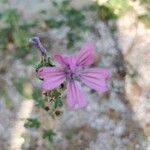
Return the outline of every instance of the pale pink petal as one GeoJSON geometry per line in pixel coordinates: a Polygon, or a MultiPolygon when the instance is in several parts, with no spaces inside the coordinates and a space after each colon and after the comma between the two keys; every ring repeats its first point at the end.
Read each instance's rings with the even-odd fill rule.
{"type": "Polygon", "coordinates": [[[67,60],[68,58],[68,64],[69,68],[73,71],[75,68],[76,70],[76,56],[74,55],[70,55],[72,56],[68,56],[67,60]]]}
{"type": "Polygon", "coordinates": [[[67,84],[67,102],[69,107],[71,108],[75,107],[76,101],[75,97],[74,99],[75,91],[73,86],[73,82],[71,81],[70,80],[67,84]]]}
{"type": "Polygon", "coordinates": [[[95,46],[92,42],[88,42],[84,44],[79,53],[77,56],[77,66],[86,66],[92,64],[94,60],[94,52],[95,46]]]}
{"type": "Polygon", "coordinates": [[[43,67],[38,70],[38,75],[44,79],[42,85],[42,89],[46,91],[54,89],[54,88],[59,86],[65,79],[65,74],[63,68],[51,67],[43,67]]]}
{"type": "Polygon", "coordinates": [[[106,78],[110,77],[110,71],[109,73],[108,69],[104,68],[99,68],[95,67],[97,68],[90,68],[86,69],[81,73],[83,74],[88,76],[88,75],[96,77],[94,76],[98,76],[98,78],[106,78]]]}
{"type": "Polygon", "coordinates": [[[64,69],[63,68],[55,67],[43,67],[39,69],[38,72],[37,72],[40,77],[45,78],[52,78],[56,76],[64,76],[64,69]]]}
{"type": "Polygon", "coordinates": [[[68,64],[67,57],[63,55],[59,54],[55,54],[53,57],[53,59],[57,62],[62,65],[67,65],[68,64]]]}
{"type": "Polygon", "coordinates": [[[71,80],[69,82],[68,80],[67,87],[67,98],[68,106],[71,108],[75,107],[76,103],[78,106],[79,107],[85,107],[87,104],[87,102],[84,94],[82,90],[81,91],[81,86],[76,82],[78,81],[71,80]]]}
{"type": "Polygon", "coordinates": [[[87,69],[80,74],[80,77],[83,82],[84,83],[88,86],[95,90],[100,91],[107,91],[108,89],[108,87],[106,81],[106,77],[107,79],[110,75],[107,69],[101,68],[89,68],[91,69],[87,69]]]}
{"type": "Polygon", "coordinates": [[[57,87],[62,83],[64,82],[65,78],[65,76],[61,75],[63,76],[57,76],[50,78],[44,78],[42,85],[42,89],[45,91],[48,91],[53,89],[57,87]]]}
{"type": "Polygon", "coordinates": [[[76,67],[76,55],[62,55],[58,54],[53,56],[54,60],[58,62],[59,64],[69,67],[71,69],[75,69],[76,67]]]}

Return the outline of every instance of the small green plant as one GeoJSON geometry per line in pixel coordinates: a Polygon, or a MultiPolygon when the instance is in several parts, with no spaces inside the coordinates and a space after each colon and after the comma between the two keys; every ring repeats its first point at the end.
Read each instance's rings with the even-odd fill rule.
{"type": "Polygon", "coordinates": [[[11,43],[13,43],[14,44],[16,48],[21,48],[19,47],[23,48],[23,47],[25,48],[27,44],[27,40],[26,42],[27,36],[26,31],[21,27],[20,20],[20,16],[17,10],[18,9],[14,9],[10,8],[1,13],[1,19],[5,25],[5,27],[0,30],[1,34],[5,35],[3,36],[3,40],[0,42],[4,42],[6,43],[1,43],[3,48],[5,48],[6,49],[8,44],[11,43]]]}
{"type": "Polygon", "coordinates": [[[14,80],[14,84],[16,88],[19,93],[19,94],[24,95],[24,91],[23,88],[24,90],[24,85],[26,81],[26,79],[24,78],[18,78],[14,80]]]}
{"type": "MultiPolygon", "coordinates": [[[[59,87],[58,89],[54,89],[54,90],[43,93],[44,97],[45,98],[42,98],[39,90],[38,89],[34,89],[32,95],[32,96],[35,101],[36,106],[39,107],[43,108],[47,111],[52,115],[53,118],[54,116],[56,111],[54,111],[58,108],[61,108],[63,105],[61,98],[61,93],[63,89],[63,87],[59,87]],[[47,105],[47,103],[49,104],[50,102],[50,105],[47,105]]],[[[52,61],[51,63],[51,58],[49,57],[45,58],[42,58],[41,62],[38,64],[36,69],[37,71],[40,67],[45,66],[53,66],[52,61]]]]}
{"type": "Polygon", "coordinates": [[[99,18],[105,21],[106,21],[110,19],[113,20],[111,19],[116,19],[122,15],[122,14],[126,12],[130,9],[131,9],[131,6],[129,4],[129,0],[104,0],[106,1],[100,0],[96,0],[89,8],[90,10],[95,11],[96,11],[99,18]]]}
{"type": "Polygon", "coordinates": [[[62,1],[54,1],[52,2],[54,6],[55,7],[56,7],[58,11],[61,15],[63,19],[59,20],[52,18],[46,21],[49,27],[54,28],[60,28],[61,26],[65,26],[69,27],[69,30],[67,34],[68,43],[67,44],[67,48],[72,48],[74,46],[75,42],[81,40],[82,38],[81,33],[86,31],[87,30],[91,28],[86,24],[86,18],[83,12],[82,11],[77,9],[72,6],[71,5],[69,0],[64,0],[62,1]]]}
{"type": "Polygon", "coordinates": [[[43,130],[43,137],[42,135],[43,139],[47,139],[49,142],[53,142],[53,139],[56,134],[55,133],[52,129],[48,129],[46,130],[47,129],[43,130]]]}
{"type": "Polygon", "coordinates": [[[54,107],[55,109],[59,107],[62,107],[63,105],[62,101],[61,101],[60,97],[59,97],[55,99],[54,103],[54,107]]]}
{"type": "Polygon", "coordinates": [[[2,11],[0,13],[0,21],[2,25],[1,24],[0,30],[0,34],[2,38],[0,38],[0,49],[3,50],[11,50],[16,58],[20,58],[26,56],[28,53],[29,52],[28,49],[27,44],[28,46],[28,41],[27,41],[29,34],[28,30],[31,25],[27,24],[23,21],[22,16],[21,17],[19,10],[15,8],[12,8],[10,2],[8,1],[1,1],[0,3],[6,3],[8,7],[2,11]]]}
{"type": "Polygon", "coordinates": [[[45,104],[42,97],[41,96],[39,89],[34,88],[32,93],[32,97],[35,103],[35,106],[39,108],[44,108],[45,106],[45,104]]]}
{"type": "Polygon", "coordinates": [[[40,123],[38,119],[32,118],[28,118],[25,123],[24,126],[26,128],[37,128],[35,129],[39,128],[41,123],[40,123]]]}

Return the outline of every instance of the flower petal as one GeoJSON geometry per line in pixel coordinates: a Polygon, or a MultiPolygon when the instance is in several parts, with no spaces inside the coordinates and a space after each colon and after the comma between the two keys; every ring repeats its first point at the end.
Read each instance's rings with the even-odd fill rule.
{"type": "Polygon", "coordinates": [[[74,97],[75,93],[75,89],[73,87],[73,82],[71,81],[70,80],[67,84],[67,102],[69,107],[71,108],[75,107],[76,101],[76,99],[74,97]]]}
{"type": "Polygon", "coordinates": [[[94,51],[95,47],[94,43],[90,42],[88,42],[84,44],[79,53],[77,56],[77,66],[84,66],[92,64],[94,60],[94,51]]]}
{"type": "Polygon", "coordinates": [[[60,54],[55,54],[53,57],[53,59],[57,62],[62,65],[67,65],[68,63],[66,58],[68,57],[60,54]]]}
{"type": "Polygon", "coordinates": [[[107,79],[110,75],[107,69],[101,68],[89,68],[91,69],[87,69],[80,74],[81,80],[88,86],[95,90],[100,91],[107,91],[108,89],[108,87],[106,81],[106,77],[107,79]]]}
{"type": "Polygon", "coordinates": [[[71,55],[70,57],[69,55],[67,59],[69,68],[73,71],[76,69],[76,56],[75,55],[71,55]]]}
{"type": "Polygon", "coordinates": [[[64,82],[65,78],[64,76],[55,76],[57,77],[49,78],[44,78],[44,80],[42,84],[42,88],[44,91],[48,91],[53,89],[57,87],[62,83],[64,82]]]}
{"type": "Polygon", "coordinates": [[[42,89],[46,91],[54,89],[54,88],[59,86],[65,79],[65,76],[63,68],[51,67],[43,67],[38,70],[38,75],[44,79],[42,85],[42,89]]]}
{"type": "Polygon", "coordinates": [[[70,108],[74,108],[77,103],[78,107],[84,107],[88,104],[87,103],[85,96],[82,91],[81,88],[81,86],[76,82],[78,81],[70,80],[67,84],[67,99],[68,105],[70,108]]]}
{"type": "Polygon", "coordinates": [[[95,76],[93,77],[97,76],[99,78],[106,78],[110,77],[110,71],[109,73],[108,69],[104,68],[87,68],[89,69],[86,69],[81,73],[85,75],[95,76]]]}
{"type": "Polygon", "coordinates": [[[76,68],[76,55],[62,55],[56,54],[58,55],[54,55],[54,60],[58,62],[60,64],[68,67],[73,70],[74,69],[76,68]]]}
{"type": "Polygon", "coordinates": [[[38,72],[37,72],[40,77],[45,78],[52,78],[52,77],[64,75],[64,69],[63,68],[55,67],[43,67],[39,69],[38,72]]]}

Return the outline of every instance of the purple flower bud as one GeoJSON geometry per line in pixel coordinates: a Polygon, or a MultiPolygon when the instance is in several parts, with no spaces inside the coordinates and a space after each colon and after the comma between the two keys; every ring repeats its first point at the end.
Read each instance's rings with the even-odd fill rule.
{"type": "Polygon", "coordinates": [[[30,43],[36,47],[36,48],[40,50],[41,54],[43,57],[47,57],[47,51],[46,50],[41,43],[39,37],[33,37],[29,39],[29,43],[30,43]]]}

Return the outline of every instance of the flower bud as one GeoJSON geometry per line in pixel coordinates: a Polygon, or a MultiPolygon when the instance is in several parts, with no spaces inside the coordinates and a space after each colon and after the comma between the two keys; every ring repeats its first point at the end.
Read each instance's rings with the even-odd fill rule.
{"type": "Polygon", "coordinates": [[[47,51],[43,46],[40,41],[39,37],[33,37],[29,39],[29,43],[30,43],[38,49],[40,50],[41,54],[43,57],[47,57],[47,51]]]}

